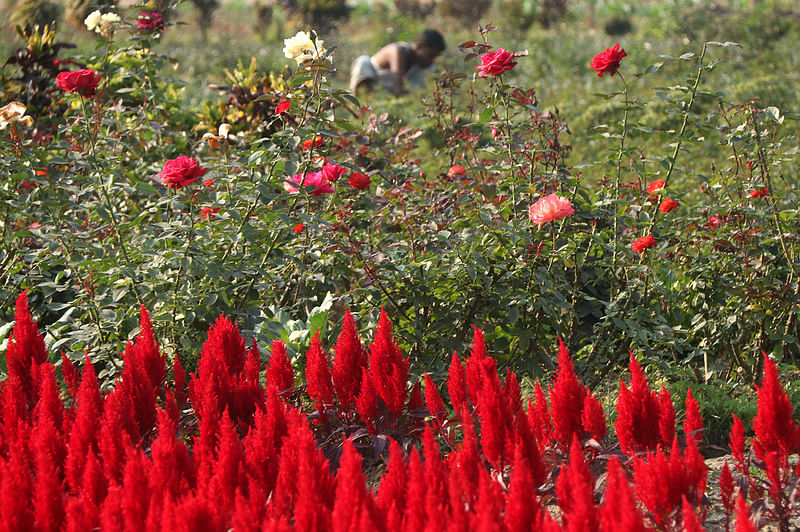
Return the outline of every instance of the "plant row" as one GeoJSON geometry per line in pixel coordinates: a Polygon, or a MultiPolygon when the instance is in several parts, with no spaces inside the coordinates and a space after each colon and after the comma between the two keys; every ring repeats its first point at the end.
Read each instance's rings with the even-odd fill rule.
{"type": "Polygon", "coordinates": [[[275,341],[264,357],[255,343],[248,347],[235,324],[222,315],[209,330],[196,373],[187,378],[178,361],[169,363],[159,350],[146,309],[141,309],[140,330],[123,353],[124,365],[112,390],[101,390],[91,362],[79,369],[64,355],[58,368],[51,360],[23,293],[17,299],[14,329],[7,348],[8,377],[0,390],[0,525],[6,530],[168,529],[177,530],[418,530],[429,528],[440,530],[701,530],[711,500],[724,509],[724,529],[753,530],[770,523],[786,531],[799,510],[795,498],[800,472],[790,459],[798,450],[800,432],[773,362],[767,357],[749,442],[742,421],[735,417],[730,437],[732,468],[726,463],[712,488],[701,451],[703,426],[697,402],[688,394],[681,435],[677,429],[675,407],[667,390],[653,391],[633,354],[628,383],[620,381],[613,436],[607,434],[607,416],[597,398],[577,377],[563,342],[558,352],[558,371],[545,392],[537,381],[533,398],[523,399],[514,371],[500,379],[495,360],[487,355],[482,332],[475,328],[471,353],[462,359],[454,353],[446,385],[440,388],[427,374],[421,382],[409,382],[409,363],[393,340],[391,323],[383,311],[372,341],[364,348],[352,316],[348,312],[330,358],[315,334],[301,372],[294,371],[282,342],[275,341]]]}

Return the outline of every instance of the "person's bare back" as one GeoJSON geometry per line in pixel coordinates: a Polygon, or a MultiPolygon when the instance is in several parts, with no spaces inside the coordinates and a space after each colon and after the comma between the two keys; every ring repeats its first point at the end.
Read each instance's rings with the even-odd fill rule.
{"type": "Polygon", "coordinates": [[[373,57],[363,56],[358,58],[354,63],[351,78],[351,89],[354,93],[364,87],[371,88],[377,81],[394,95],[399,95],[407,92],[405,81],[410,70],[414,67],[428,69],[432,64],[434,60],[445,48],[444,39],[438,31],[429,29],[423,31],[413,45],[401,42],[392,43],[382,47],[373,57]]]}

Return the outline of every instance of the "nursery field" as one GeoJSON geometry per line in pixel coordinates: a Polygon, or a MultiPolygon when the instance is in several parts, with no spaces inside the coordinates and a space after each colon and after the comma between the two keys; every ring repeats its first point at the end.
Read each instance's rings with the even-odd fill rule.
{"type": "Polygon", "coordinates": [[[626,2],[501,0],[464,3],[307,1],[235,2],[152,0],[147,3],[25,0],[0,6],[9,25],[0,38],[0,495],[0,529],[87,529],[512,530],[792,530],[797,526],[800,431],[792,406],[800,401],[797,363],[800,358],[800,140],[800,12],[792,2],[626,2]],[[353,94],[348,87],[351,60],[393,41],[412,41],[426,26],[440,30],[448,43],[423,87],[395,97],[381,89],[353,94]],[[704,459],[722,456],[726,465],[711,472],[704,459]]]}

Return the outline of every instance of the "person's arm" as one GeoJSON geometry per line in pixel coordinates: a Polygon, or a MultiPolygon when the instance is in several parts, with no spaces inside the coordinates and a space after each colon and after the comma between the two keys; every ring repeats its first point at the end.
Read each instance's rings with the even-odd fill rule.
{"type": "Polygon", "coordinates": [[[392,43],[382,48],[374,57],[377,67],[384,69],[388,69],[391,73],[393,85],[392,94],[397,95],[406,93],[407,91],[404,85],[405,76],[410,66],[409,63],[410,58],[407,55],[405,48],[397,43],[392,43]]]}

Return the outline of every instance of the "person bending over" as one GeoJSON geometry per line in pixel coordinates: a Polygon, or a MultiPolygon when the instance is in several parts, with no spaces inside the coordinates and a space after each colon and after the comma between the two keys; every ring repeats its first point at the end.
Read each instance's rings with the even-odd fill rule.
{"type": "Polygon", "coordinates": [[[417,88],[424,86],[425,75],[435,59],[445,50],[445,42],[443,36],[437,30],[427,29],[421,32],[413,45],[405,42],[397,42],[389,44],[380,49],[374,56],[360,56],[354,61],[351,73],[350,88],[354,94],[361,90],[374,88],[378,84],[396,96],[407,92],[406,85],[417,88]]]}

